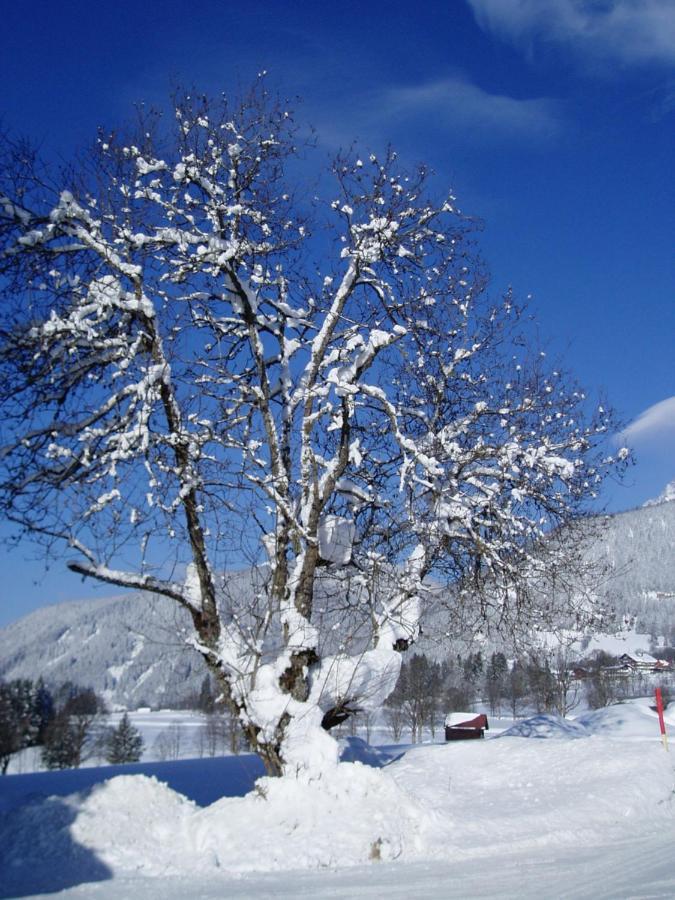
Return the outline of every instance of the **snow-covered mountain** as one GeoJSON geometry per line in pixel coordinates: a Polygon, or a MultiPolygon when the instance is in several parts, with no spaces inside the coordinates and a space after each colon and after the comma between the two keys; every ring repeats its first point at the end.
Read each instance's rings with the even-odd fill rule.
{"type": "Polygon", "coordinates": [[[204,675],[203,664],[196,654],[181,643],[178,632],[186,623],[175,605],[164,598],[134,593],[122,596],[65,603],[42,608],[0,631],[0,679],[43,676],[47,683],[53,684],[69,680],[82,685],[90,686],[110,700],[131,707],[172,703],[192,687],[198,688],[204,675]]]}
{"type": "Polygon", "coordinates": [[[666,486],[661,494],[656,498],[645,502],[645,507],[658,505],[662,503],[675,501],[675,479],[668,484],[666,486]]]}
{"type": "MultiPolygon", "coordinates": [[[[43,676],[49,684],[68,680],[95,688],[112,702],[132,708],[145,705],[168,706],[199,688],[206,671],[199,656],[182,642],[180,631],[188,624],[178,607],[161,597],[137,594],[48,606],[0,630],[0,679],[43,676]]],[[[637,617],[636,630],[666,637],[671,644],[675,643],[675,503],[666,501],[611,516],[593,547],[593,555],[606,563],[612,574],[601,590],[619,618],[627,614],[637,617]]],[[[241,572],[235,579],[235,590],[251,590],[250,575],[241,572]]]]}
{"type": "Polygon", "coordinates": [[[675,638],[675,502],[664,501],[612,516],[592,549],[593,555],[607,563],[612,575],[603,588],[604,595],[619,616],[627,614],[637,617],[639,631],[665,636],[672,643],[675,638]]]}

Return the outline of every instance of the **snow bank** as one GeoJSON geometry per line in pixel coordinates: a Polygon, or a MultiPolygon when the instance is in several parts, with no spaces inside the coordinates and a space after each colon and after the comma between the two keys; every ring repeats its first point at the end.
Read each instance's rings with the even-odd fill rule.
{"type": "Polygon", "coordinates": [[[72,794],[85,794],[102,783],[118,775],[147,775],[167,784],[178,793],[186,796],[200,806],[206,806],[225,796],[244,796],[252,790],[256,780],[264,774],[264,767],[261,760],[252,753],[232,756],[140,763],[114,766],[110,765],[58,771],[43,771],[26,774],[5,776],[0,782],[0,813],[7,812],[28,802],[40,802],[50,796],[67,797],[72,794]]]}
{"type": "Polygon", "coordinates": [[[175,856],[188,821],[198,809],[197,805],[153,777],[135,775],[116,777],[95,788],[83,800],[78,814],[70,829],[73,840],[114,871],[139,871],[146,875],[160,875],[175,870],[184,853],[175,856]]]}
{"type": "Polygon", "coordinates": [[[573,739],[588,736],[587,730],[575,722],[553,714],[540,714],[515,724],[503,732],[499,737],[553,738],[573,739]]]}
{"type": "MultiPolygon", "coordinates": [[[[624,740],[658,738],[660,733],[657,714],[651,699],[646,698],[621,702],[584,714],[574,719],[567,719],[551,714],[540,714],[517,723],[500,734],[499,737],[551,738],[572,739],[601,735],[618,737],[624,740]]],[[[663,716],[667,727],[675,731],[675,706],[663,716]]]]}
{"type": "Polygon", "coordinates": [[[375,768],[382,768],[403,755],[404,751],[401,747],[393,746],[386,748],[372,746],[362,739],[351,735],[340,742],[341,748],[340,759],[344,762],[360,762],[375,768]]]}
{"type": "MultiPolygon", "coordinates": [[[[575,721],[591,734],[619,737],[625,739],[657,738],[660,733],[657,714],[652,697],[622,702],[579,716],[575,721]]],[[[665,711],[664,718],[667,730],[675,733],[675,704],[665,711]]]]}

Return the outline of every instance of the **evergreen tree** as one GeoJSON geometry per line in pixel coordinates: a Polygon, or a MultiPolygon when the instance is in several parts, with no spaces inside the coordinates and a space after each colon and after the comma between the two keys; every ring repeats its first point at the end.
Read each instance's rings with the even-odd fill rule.
{"type": "Polygon", "coordinates": [[[506,682],[508,677],[508,664],[505,655],[501,652],[493,652],[488,664],[486,672],[485,683],[486,695],[490,706],[490,710],[493,715],[497,713],[501,707],[501,702],[507,692],[506,682]]]}
{"type": "Polygon", "coordinates": [[[106,713],[104,704],[91,688],[79,688],[71,683],[65,683],[57,693],[58,710],[45,729],[42,756],[43,763],[49,769],[56,769],[78,767],[86,756],[95,750],[100,733],[101,725],[106,713]]]}
{"type": "Polygon", "coordinates": [[[468,679],[466,667],[459,653],[454,661],[450,659],[444,667],[443,700],[446,713],[469,710],[474,706],[475,688],[473,682],[468,679]]]}
{"type": "Polygon", "coordinates": [[[0,685],[0,771],[5,775],[12,755],[21,749],[21,733],[18,727],[12,703],[10,694],[5,685],[0,685]]]}
{"type": "Polygon", "coordinates": [[[125,712],[116,729],[111,729],[108,740],[107,761],[112,764],[125,764],[139,761],[142,754],[144,742],[139,730],[131,722],[127,714],[125,712]]]}
{"type": "Polygon", "coordinates": [[[45,732],[45,737],[41,756],[44,766],[49,770],[79,767],[81,760],[82,742],[75,724],[67,712],[61,710],[51,721],[45,732]]]}
{"type": "Polygon", "coordinates": [[[514,719],[517,717],[519,709],[527,696],[527,677],[526,672],[522,664],[516,660],[513,665],[509,673],[507,685],[507,697],[511,713],[514,719]]]}
{"type": "Polygon", "coordinates": [[[28,747],[39,745],[42,741],[44,730],[49,717],[51,696],[40,679],[35,685],[30,679],[17,679],[0,685],[0,772],[6,773],[12,755],[28,747]]]}
{"type": "Polygon", "coordinates": [[[35,688],[33,704],[33,717],[35,726],[37,731],[36,742],[39,745],[43,744],[46,730],[55,713],[53,696],[44,683],[41,676],[36,683],[35,688]]]}

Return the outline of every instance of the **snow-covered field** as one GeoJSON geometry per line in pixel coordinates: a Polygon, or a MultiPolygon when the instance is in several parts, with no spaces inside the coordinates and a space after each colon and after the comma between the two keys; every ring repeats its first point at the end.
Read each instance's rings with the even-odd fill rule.
{"type": "Polygon", "coordinates": [[[348,751],[372,764],[344,762],[318,780],[260,780],[260,763],[252,756],[210,758],[66,772],[7,776],[0,782],[0,897],[31,896],[62,890],[64,896],[94,898],[307,898],[366,897],[672,898],[675,894],[674,762],[660,743],[656,717],[646,700],[617,705],[568,722],[541,716],[487,741],[416,746],[397,757],[395,748],[370,751],[356,739],[348,751]]]}
{"type": "MultiPolygon", "coordinates": [[[[181,760],[224,755],[229,753],[230,742],[228,734],[219,733],[213,740],[208,739],[208,716],[195,711],[185,710],[158,710],[140,709],[127,712],[131,724],[140,732],[143,742],[141,762],[145,763],[169,760],[181,760]]],[[[11,758],[8,769],[8,774],[25,774],[44,770],[40,747],[25,749],[11,758]]],[[[390,744],[393,740],[390,729],[381,721],[371,724],[368,740],[374,744],[390,744]]],[[[85,768],[105,765],[105,757],[97,756],[94,748],[93,755],[86,755],[81,765],[85,768]]],[[[490,726],[493,732],[498,732],[514,723],[512,719],[491,717],[490,726]]],[[[116,710],[105,719],[106,726],[114,727],[118,725],[123,713],[116,710]]],[[[427,729],[423,736],[430,741],[435,740],[427,729]]],[[[442,728],[436,728],[436,739],[440,739],[442,728]]],[[[409,737],[409,731],[400,739],[405,742],[409,737]]],[[[364,737],[366,733],[361,729],[359,736],[364,737]]],[[[347,729],[342,727],[346,735],[347,729]]]]}
{"type": "MultiPolygon", "coordinates": [[[[127,712],[128,718],[143,738],[142,762],[155,762],[169,760],[192,759],[198,757],[220,756],[229,752],[230,743],[228,734],[221,731],[209,740],[208,733],[208,716],[195,711],[185,710],[157,710],[141,709],[127,712]]],[[[44,770],[40,746],[26,749],[12,756],[8,769],[8,774],[24,774],[44,770]]],[[[89,752],[85,751],[82,766],[86,768],[106,765],[104,751],[97,751],[95,744],[89,752]]],[[[113,728],[117,727],[123,714],[120,710],[106,716],[103,725],[113,728]]]]}

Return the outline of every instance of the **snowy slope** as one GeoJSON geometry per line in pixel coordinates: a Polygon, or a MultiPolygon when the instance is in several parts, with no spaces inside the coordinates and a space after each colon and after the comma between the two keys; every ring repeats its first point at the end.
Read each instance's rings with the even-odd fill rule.
{"type": "Polygon", "coordinates": [[[675,502],[661,502],[659,503],[611,516],[606,531],[594,549],[595,554],[607,560],[617,574],[615,584],[618,591],[627,596],[648,591],[675,592],[675,502]]]}
{"type": "Polygon", "coordinates": [[[191,685],[197,689],[204,674],[200,659],[181,644],[177,631],[186,624],[174,605],[161,598],[140,594],[54,605],[39,610],[0,631],[0,679],[41,676],[50,684],[71,680],[75,683],[92,687],[112,701],[131,706],[168,702],[183,694],[191,685]]]}
{"type": "Polygon", "coordinates": [[[592,556],[608,564],[612,576],[603,588],[604,595],[619,618],[627,614],[637,617],[637,630],[654,636],[665,635],[669,641],[675,640],[675,502],[661,502],[610,517],[607,528],[592,550],[592,556]]]}
{"type": "Polygon", "coordinates": [[[231,760],[185,762],[180,794],[175,772],[165,771],[168,785],[151,775],[123,775],[99,769],[99,780],[77,794],[40,797],[34,791],[49,793],[48,777],[56,786],[59,775],[7,776],[11,798],[0,824],[0,871],[8,873],[0,896],[22,896],[62,888],[72,897],[278,897],[285,896],[356,897],[407,896],[494,897],[672,897],[675,893],[672,847],[675,835],[673,758],[660,745],[656,720],[646,701],[595,712],[577,725],[584,735],[554,728],[534,740],[519,735],[457,744],[418,746],[384,768],[375,770],[360,763],[343,763],[313,781],[260,779],[254,791],[241,797],[241,767],[235,779],[231,760]],[[203,807],[191,799],[204,779],[217,780],[224,797],[203,807]]]}

